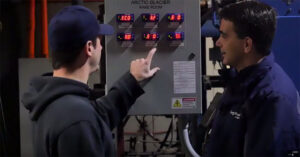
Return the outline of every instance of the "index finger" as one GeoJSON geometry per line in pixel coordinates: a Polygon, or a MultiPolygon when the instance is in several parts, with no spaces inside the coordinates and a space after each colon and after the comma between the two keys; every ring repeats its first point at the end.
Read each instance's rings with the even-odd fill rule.
{"type": "Polygon", "coordinates": [[[146,58],[146,61],[149,62],[147,63],[151,65],[151,62],[154,55],[157,49],[156,48],[152,48],[149,52],[146,58]]]}

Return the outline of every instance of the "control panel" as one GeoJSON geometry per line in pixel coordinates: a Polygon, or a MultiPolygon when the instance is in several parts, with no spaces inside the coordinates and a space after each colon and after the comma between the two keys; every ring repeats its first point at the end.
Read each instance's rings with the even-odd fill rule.
{"type": "Polygon", "coordinates": [[[132,107],[128,113],[132,115],[141,115],[150,114],[154,115],[165,114],[181,114],[202,113],[202,108],[201,104],[202,100],[201,95],[202,90],[201,77],[201,62],[200,53],[201,49],[200,34],[200,1],[196,0],[105,0],[105,23],[110,24],[115,28],[115,35],[106,37],[106,74],[107,90],[129,69],[131,60],[146,57],[151,48],[156,47],[157,51],[152,62],[152,66],[158,66],[161,70],[152,78],[148,80],[144,87],[145,94],[140,97],[132,107]]]}

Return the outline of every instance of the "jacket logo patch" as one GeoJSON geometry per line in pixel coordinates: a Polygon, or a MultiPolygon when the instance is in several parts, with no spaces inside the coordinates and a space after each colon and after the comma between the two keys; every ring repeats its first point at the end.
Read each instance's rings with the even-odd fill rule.
{"type": "Polygon", "coordinates": [[[230,113],[234,118],[240,120],[242,115],[242,114],[231,110],[230,113]]]}

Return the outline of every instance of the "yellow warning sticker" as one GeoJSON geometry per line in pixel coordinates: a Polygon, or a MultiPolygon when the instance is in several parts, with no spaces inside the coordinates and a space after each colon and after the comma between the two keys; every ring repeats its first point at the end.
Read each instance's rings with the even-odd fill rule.
{"type": "Polygon", "coordinates": [[[178,97],[176,98],[172,98],[172,109],[189,109],[196,108],[196,97],[187,97],[181,98],[183,97],[178,97]]]}
{"type": "Polygon", "coordinates": [[[182,108],[182,105],[178,99],[176,100],[174,101],[176,102],[174,102],[172,107],[175,108],[182,108]]]}

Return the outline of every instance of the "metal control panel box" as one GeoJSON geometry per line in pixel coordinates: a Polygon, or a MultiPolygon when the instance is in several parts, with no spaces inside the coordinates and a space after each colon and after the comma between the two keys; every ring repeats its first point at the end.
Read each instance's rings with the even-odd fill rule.
{"type": "Polygon", "coordinates": [[[145,94],[140,96],[129,112],[130,115],[145,115],[149,114],[153,115],[166,114],[182,114],[201,113],[202,91],[200,47],[200,0],[105,0],[105,23],[110,24],[115,28],[115,35],[106,37],[106,75],[107,89],[111,88],[114,82],[118,80],[129,69],[131,61],[140,58],[145,58],[152,47],[156,47],[157,50],[152,62],[152,67],[158,66],[161,70],[157,72],[155,76],[148,81],[144,88],[145,94]]]}

